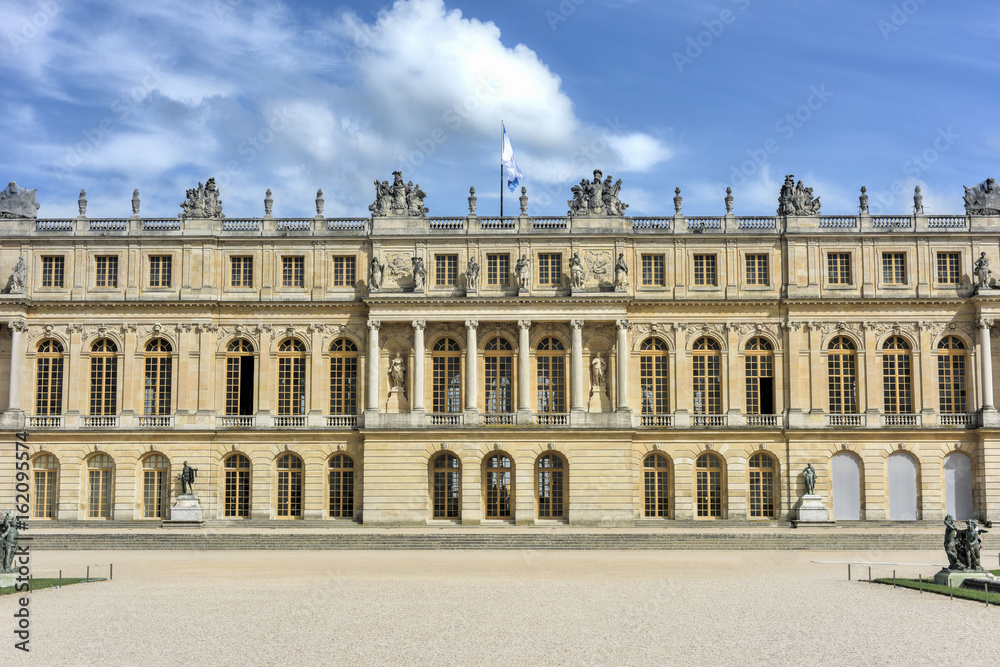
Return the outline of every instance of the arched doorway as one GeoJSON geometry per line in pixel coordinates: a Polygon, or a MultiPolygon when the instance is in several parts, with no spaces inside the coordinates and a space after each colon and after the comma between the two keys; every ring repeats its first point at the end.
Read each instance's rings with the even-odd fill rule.
{"type": "Polygon", "coordinates": [[[833,518],[837,520],[861,520],[860,469],[860,459],[852,453],[840,452],[833,456],[831,463],[832,474],[833,518]]]}
{"type": "Polygon", "coordinates": [[[964,520],[973,518],[972,469],[971,459],[962,452],[953,452],[944,459],[946,508],[946,513],[951,515],[956,519],[964,520]]]}
{"type": "Polygon", "coordinates": [[[916,463],[913,457],[906,453],[898,452],[889,456],[887,461],[889,497],[889,519],[895,521],[913,521],[917,519],[916,463]]]}

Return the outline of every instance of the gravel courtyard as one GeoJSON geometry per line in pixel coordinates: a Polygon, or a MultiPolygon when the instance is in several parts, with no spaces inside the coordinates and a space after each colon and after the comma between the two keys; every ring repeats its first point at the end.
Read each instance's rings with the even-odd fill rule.
{"type": "MultiPolygon", "coordinates": [[[[114,581],[38,591],[31,595],[31,655],[12,648],[14,596],[0,597],[2,664],[107,665],[490,664],[757,664],[834,665],[931,664],[996,665],[1000,660],[1000,608],[847,580],[846,565],[812,562],[857,560],[928,564],[941,561],[939,552],[554,552],[550,551],[72,552],[42,551],[31,554],[35,576],[46,576],[55,569],[82,572],[86,565],[114,563],[114,581]]],[[[935,566],[896,567],[900,575],[934,575],[935,566]]]]}

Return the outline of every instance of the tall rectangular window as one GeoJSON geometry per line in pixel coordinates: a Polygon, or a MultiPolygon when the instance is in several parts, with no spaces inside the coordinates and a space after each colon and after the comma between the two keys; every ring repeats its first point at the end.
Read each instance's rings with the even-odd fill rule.
{"type": "Polygon", "coordinates": [[[696,254],[693,256],[694,264],[694,284],[698,285],[713,286],[717,285],[717,275],[716,268],[717,256],[714,254],[696,254]]]}
{"type": "Polygon", "coordinates": [[[118,256],[97,256],[95,259],[95,287],[117,288],[118,284],[118,256]]]}
{"type": "Polygon", "coordinates": [[[556,286],[561,285],[561,253],[548,253],[539,255],[539,285],[556,286]]]}
{"type": "Polygon", "coordinates": [[[65,258],[62,256],[42,256],[42,287],[47,287],[60,288],[64,287],[65,263],[65,258]]]}
{"type": "Polygon", "coordinates": [[[333,258],[333,285],[336,287],[353,287],[356,280],[356,258],[353,256],[338,256],[333,258]]]}
{"type": "Polygon", "coordinates": [[[458,258],[457,254],[449,254],[445,255],[435,255],[435,284],[438,286],[457,286],[458,268],[458,258]]]}
{"type": "Polygon", "coordinates": [[[851,254],[846,252],[832,252],[827,254],[827,280],[829,285],[848,285],[852,284],[851,266],[851,254]]]}
{"type": "Polygon", "coordinates": [[[164,256],[149,256],[149,287],[171,287],[172,275],[172,257],[168,255],[164,256]]]}
{"type": "Polygon", "coordinates": [[[304,256],[288,256],[282,258],[282,286],[288,288],[300,288],[304,287],[304,256]]]}
{"type": "Polygon", "coordinates": [[[766,286],[770,284],[769,275],[768,254],[747,254],[745,258],[746,272],[746,285],[766,286]]]}
{"type": "Polygon", "coordinates": [[[510,284],[510,255],[506,253],[487,253],[487,285],[494,286],[506,286],[510,284]]]}
{"type": "Polygon", "coordinates": [[[887,252],[882,254],[883,283],[889,285],[906,285],[906,272],[905,253],[901,252],[887,252]]]}
{"type": "Polygon", "coordinates": [[[253,256],[233,256],[231,259],[231,287],[242,288],[253,288],[253,256]]]}
{"type": "Polygon", "coordinates": [[[664,255],[654,254],[643,254],[641,257],[642,273],[642,285],[647,286],[665,286],[665,259],[664,255]]]}
{"type": "Polygon", "coordinates": [[[956,252],[939,252],[937,255],[937,283],[945,285],[958,285],[960,282],[960,270],[959,266],[960,258],[960,253],[956,252]]]}

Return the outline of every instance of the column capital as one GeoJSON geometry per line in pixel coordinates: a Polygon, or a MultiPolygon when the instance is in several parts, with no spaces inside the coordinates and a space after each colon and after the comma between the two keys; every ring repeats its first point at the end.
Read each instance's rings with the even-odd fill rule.
{"type": "Polygon", "coordinates": [[[380,328],[381,324],[380,320],[367,320],[367,326],[371,331],[376,331],[380,328]]]}
{"type": "Polygon", "coordinates": [[[464,324],[467,329],[473,330],[477,329],[479,325],[479,320],[465,320],[464,324]]]}
{"type": "Polygon", "coordinates": [[[570,321],[570,325],[572,329],[579,330],[583,328],[584,324],[584,320],[575,319],[570,321]]]}
{"type": "Polygon", "coordinates": [[[11,320],[7,323],[9,328],[14,332],[23,333],[27,331],[27,323],[25,320],[17,319],[15,320],[11,320]]]}
{"type": "Polygon", "coordinates": [[[415,320],[411,322],[411,326],[418,331],[423,331],[426,326],[426,320],[415,320]]]}
{"type": "Polygon", "coordinates": [[[981,318],[977,318],[975,321],[975,327],[978,329],[987,329],[991,328],[994,322],[992,320],[981,318]]]}
{"type": "Polygon", "coordinates": [[[526,330],[530,328],[532,324],[532,321],[527,319],[518,320],[517,325],[519,329],[526,330]]]}
{"type": "Polygon", "coordinates": [[[632,326],[630,322],[626,319],[620,319],[616,321],[616,327],[620,330],[630,330],[632,326]]]}

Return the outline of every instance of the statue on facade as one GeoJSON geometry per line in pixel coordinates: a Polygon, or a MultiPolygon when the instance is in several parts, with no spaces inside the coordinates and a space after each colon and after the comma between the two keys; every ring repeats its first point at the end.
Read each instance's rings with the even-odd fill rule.
{"type": "Polygon", "coordinates": [[[964,186],[965,193],[963,198],[967,215],[990,216],[1000,216],[1000,190],[992,177],[972,188],[964,186]]]}
{"type": "Polygon", "coordinates": [[[466,282],[468,290],[477,290],[479,285],[480,271],[480,266],[474,257],[470,257],[468,261],[466,273],[466,282]]]}
{"type": "Polygon", "coordinates": [[[603,172],[595,168],[593,181],[588,182],[586,178],[582,179],[580,184],[571,188],[574,198],[568,201],[569,210],[567,216],[584,216],[588,215],[601,216],[622,216],[628,205],[621,202],[618,197],[622,183],[621,179],[612,185],[612,177],[608,176],[606,180],[602,181],[603,172]]]}
{"type": "Polygon", "coordinates": [[[369,290],[376,290],[381,289],[384,276],[384,265],[381,264],[376,257],[372,257],[369,268],[369,290]]]}
{"type": "Polygon", "coordinates": [[[37,218],[37,211],[40,207],[36,199],[37,195],[37,189],[28,190],[17,186],[16,182],[10,181],[6,189],[0,190],[0,218],[37,218]]]}
{"type": "Polygon", "coordinates": [[[813,188],[805,187],[800,179],[796,185],[793,175],[786,175],[779,197],[778,215],[791,216],[799,216],[818,215],[820,211],[820,197],[813,197],[813,188]]]}
{"type": "Polygon", "coordinates": [[[869,203],[868,205],[869,198],[867,194],[866,186],[861,186],[860,191],[861,193],[859,197],[859,214],[865,214],[869,213],[869,203]]]}
{"type": "Polygon", "coordinates": [[[270,188],[266,190],[264,202],[265,216],[270,217],[272,212],[273,204],[272,192],[270,188]]]}
{"type": "Polygon", "coordinates": [[[405,396],[404,380],[405,378],[405,363],[398,351],[395,356],[390,362],[389,368],[390,390],[396,390],[403,391],[405,396]]]}
{"type": "Polygon", "coordinates": [[[399,216],[421,217],[426,215],[428,209],[424,207],[425,192],[421,190],[418,183],[415,187],[412,181],[404,184],[401,171],[393,171],[393,184],[386,181],[375,181],[376,194],[374,203],[368,207],[374,217],[399,216]]]}
{"type": "Polygon", "coordinates": [[[522,255],[515,264],[515,274],[518,288],[526,290],[530,288],[530,266],[529,261],[525,255],[522,255]]]}
{"type": "Polygon", "coordinates": [[[470,186],[470,193],[468,198],[469,214],[470,216],[476,214],[477,204],[477,200],[475,188],[474,186],[470,186]]]}
{"type": "Polygon", "coordinates": [[[815,485],[817,474],[811,463],[807,463],[806,467],[802,473],[805,483],[805,495],[815,495],[815,485]]]}
{"type": "Polygon", "coordinates": [[[426,278],[426,271],[423,258],[419,257],[413,257],[411,260],[413,277],[414,279],[414,291],[419,292],[425,290],[426,278]]]}
{"type": "Polygon", "coordinates": [[[924,213],[923,202],[923,198],[920,186],[916,184],[913,197],[913,209],[915,215],[921,215],[924,213]]]}
{"type": "Polygon", "coordinates": [[[2,568],[0,572],[10,572],[14,571],[13,564],[15,555],[19,546],[18,529],[24,527],[9,511],[0,522],[0,557],[2,557],[2,568]]]}
{"type": "Polygon", "coordinates": [[[615,263],[614,274],[614,290],[623,289],[628,283],[628,274],[629,272],[627,264],[624,258],[623,253],[619,253],[618,257],[615,263]]]}
{"type": "Polygon", "coordinates": [[[519,200],[520,211],[522,215],[527,215],[528,203],[529,199],[526,192],[526,187],[522,185],[519,200]]]}
{"type": "Polygon", "coordinates": [[[193,484],[199,470],[188,465],[188,461],[184,461],[182,471],[179,477],[182,487],[182,495],[193,495],[193,484]]]}
{"type": "Polygon", "coordinates": [[[591,365],[591,386],[597,388],[604,388],[606,381],[606,362],[598,355],[593,358],[591,365]]]}
{"type": "Polygon", "coordinates": [[[139,189],[134,189],[131,201],[133,216],[138,216],[140,209],[141,205],[141,201],[139,189]]]}
{"type": "Polygon", "coordinates": [[[180,204],[182,211],[179,217],[183,219],[196,218],[212,219],[225,217],[222,211],[222,203],[220,194],[213,176],[203,185],[200,181],[197,188],[188,189],[186,193],[187,200],[180,204]]]}
{"type": "Polygon", "coordinates": [[[24,294],[26,290],[26,266],[22,257],[20,257],[13,268],[12,273],[5,291],[10,294],[24,294]]]}
{"type": "Polygon", "coordinates": [[[681,211],[683,198],[680,193],[681,193],[681,189],[679,187],[675,187],[675,195],[673,199],[673,203],[675,208],[675,215],[679,215],[681,211]]]}
{"type": "Polygon", "coordinates": [[[78,197],[78,215],[81,217],[85,217],[88,203],[86,190],[82,188],[78,197]]]}
{"type": "Polygon", "coordinates": [[[322,188],[317,190],[316,200],[315,198],[316,212],[317,216],[322,216],[324,211],[325,201],[322,188]]]}
{"type": "Polygon", "coordinates": [[[575,289],[581,289],[584,287],[585,279],[585,273],[579,253],[574,253],[569,262],[571,287],[575,289]]]}
{"type": "Polygon", "coordinates": [[[724,199],[724,202],[727,214],[732,213],[733,209],[733,200],[732,191],[731,187],[727,186],[726,191],[726,195],[724,199]]]}
{"type": "Polygon", "coordinates": [[[976,288],[989,288],[991,270],[989,266],[989,262],[985,252],[981,252],[980,257],[975,261],[973,273],[977,281],[976,288]]]}

